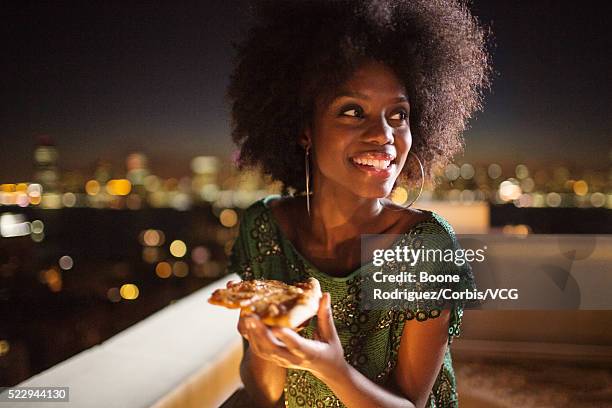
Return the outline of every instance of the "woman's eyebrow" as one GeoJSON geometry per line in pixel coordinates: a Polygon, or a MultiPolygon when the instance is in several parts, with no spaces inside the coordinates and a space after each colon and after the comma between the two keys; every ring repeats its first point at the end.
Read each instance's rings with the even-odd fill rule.
{"type": "Polygon", "coordinates": [[[393,99],[392,103],[409,102],[406,96],[401,96],[394,99],[393,99]]]}
{"type": "MultiPolygon", "coordinates": [[[[337,99],[343,97],[351,97],[361,99],[368,100],[372,99],[369,96],[359,92],[353,91],[341,91],[335,95],[333,99],[337,99]]],[[[391,100],[391,103],[395,103],[408,102],[408,99],[404,96],[400,96],[391,100]]]]}
{"type": "Polygon", "coordinates": [[[334,99],[337,99],[341,97],[351,97],[368,100],[372,99],[368,96],[359,92],[343,90],[334,96],[334,99]]]}

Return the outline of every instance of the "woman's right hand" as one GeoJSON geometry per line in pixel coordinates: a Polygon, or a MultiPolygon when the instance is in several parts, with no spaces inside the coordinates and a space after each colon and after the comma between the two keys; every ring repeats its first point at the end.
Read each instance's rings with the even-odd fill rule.
{"type": "Polygon", "coordinates": [[[346,367],[343,349],[334,324],[331,307],[330,293],[324,293],[319,303],[317,314],[317,328],[313,339],[305,338],[297,334],[294,330],[277,327],[269,328],[254,314],[241,317],[238,324],[238,331],[249,341],[249,347],[255,356],[285,368],[307,370],[319,377],[334,375],[343,371],[346,367]]]}
{"type": "Polygon", "coordinates": [[[275,357],[279,350],[286,346],[274,336],[272,332],[259,318],[256,314],[241,314],[238,323],[237,328],[239,332],[249,343],[249,350],[258,357],[282,366],[284,362],[275,357]]]}
{"type": "Polygon", "coordinates": [[[265,350],[266,346],[265,335],[261,341],[261,335],[256,335],[254,331],[248,326],[253,326],[253,321],[265,327],[261,321],[254,315],[241,315],[238,322],[238,330],[243,337],[247,340],[249,345],[245,348],[244,353],[240,367],[240,373],[242,381],[249,394],[252,398],[255,406],[266,407],[276,406],[281,400],[280,398],[283,392],[286,376],[286,369],[268,358],[265,350]]]}

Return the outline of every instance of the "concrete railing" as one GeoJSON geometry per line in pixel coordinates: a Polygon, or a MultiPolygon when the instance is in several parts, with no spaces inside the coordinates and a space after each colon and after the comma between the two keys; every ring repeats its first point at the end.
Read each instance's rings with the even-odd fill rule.
{"type": "MultiPolygon", "coordinates": [[[[240,279],[235,275],[230,275],[176,302],[99,345],[91,348],[17,385],[36,387],[46,386],[69,387],[69,402],[19,402],[20,408],[62,407],[94,408],[123,407],[131,408],[146,407],[170,408],[175,407],[217,407],[240,386],[239,367],[242,351],[241,339],[236,330],[237,312],[213,306],[207,303],[207,299],[214,289],[224,286],[228,279],[240,279]]],[[[0,406],[11,406],[12,403],[0,402],[0,406]]]]}

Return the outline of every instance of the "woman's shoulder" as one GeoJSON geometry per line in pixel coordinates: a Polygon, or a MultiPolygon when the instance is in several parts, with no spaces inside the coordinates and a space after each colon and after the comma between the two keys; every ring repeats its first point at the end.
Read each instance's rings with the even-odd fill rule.
{"type": "Polygon", "coordinates": [[[412,237],[416,235],[420,236],[423,241],[427,241],[430,245],[434,245],[437,247],[443,247],[454,246],[456,239],[456,234],[450,222],[443,216],[434,210],[418,209],[412,210],[417,214],[419,214],[419,220],[406,230],[405,236],[412,237]]]}
{"type": "Polygon", "coordinates": [[[399,230],[404,231],[409,235],[415,231],[427,231],[433,233],[445,233],[450,236],[454,236],[455,234],[454,230],[448,220],[434,210],[421,209],[417,208],[406,208],[390,203],[385,206],[390,210],[398,215],[398,220],[399,230]]]}
{"type": "Polygon", "coordinates": [[[448,220],[438,213],[434,211],[427,211],[430,216],[418,226],[416,233],[420,236],[420,240],[424,248],[439,249],[455,249],[459,248],[459,242],[452,226],[448,220]]]}
{"type": "Polygon", "coordinates": [[[263,214],[267,213],[271,207],[273,201],[276,201],[276,199],[282,197],[278,195],[268,195],[257,200],[244,209],[241,215],[241,223],[248,223],[255,219],[263,214]]]}
{"type": "Polygon", "coordinates": [[[291,209],[294,205],[297,198],[275,194],[271,194],[259,199],[243,210],[240,216],[240,227],[244,230],[250,230],[257,229],[270,234],[275,234],[278,225],[283,226],[290,223],[289,221],[293,215],[291,209]]]}
{"type": "Polygon", "coordinates": [[[454,229],[450,223],[445,217],[438,213],[432,210],[420,210],[427,212],[429,216],[424,223],[429,229],[444,232],[450,236],[454,237],[455,233],[454,229]]]}
{"type": "Polygon", "coordinates": [[[299,197],[285,196],[278,194],[270,194],[259,199],[254,202],[244,210],[244,214],[252,214],[268,210],[272,208],[291,205],[298,200],[299,197]]]}

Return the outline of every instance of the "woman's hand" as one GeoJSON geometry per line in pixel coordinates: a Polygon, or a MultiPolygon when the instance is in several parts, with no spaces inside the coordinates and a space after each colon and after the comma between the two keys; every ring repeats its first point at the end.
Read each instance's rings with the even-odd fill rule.
{"type": "Polygon", "coordinates": [[[285,328],[269,328],[265,325],[254,315],[245,316],[240,318],[238,326],[239,332],[248,340],[251,351],[260,358],[273,362],[281,367],[307,370],[318,376],[328,376],[346,369],[347,364],[344,358],[343,350],[334,325],[331,309],[329,293],[325,293],[320,302],[317,314],[317,329],[314,334],[315,340],[305,339],[292,330],[285,328]]]}

